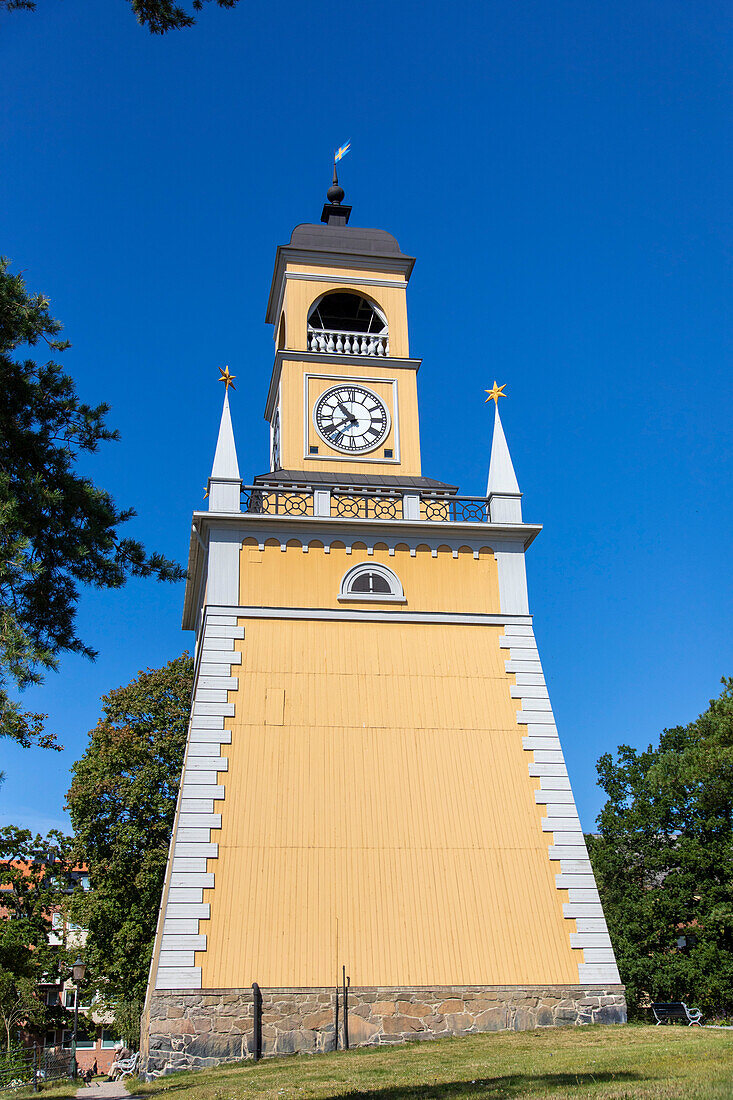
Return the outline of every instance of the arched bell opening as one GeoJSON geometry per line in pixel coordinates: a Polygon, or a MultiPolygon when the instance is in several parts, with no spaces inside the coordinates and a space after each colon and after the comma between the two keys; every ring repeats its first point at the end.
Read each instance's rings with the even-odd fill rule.
{"type": "Polygon", "coordinates": [[[323,295],[314,302],[308,314],[307,346],[310,351],[332,354],[345,354],[381,357],[389,355],[389,337],[386,317],[376,304],[363,296],[352,292],[334,291],[323,295]]]}

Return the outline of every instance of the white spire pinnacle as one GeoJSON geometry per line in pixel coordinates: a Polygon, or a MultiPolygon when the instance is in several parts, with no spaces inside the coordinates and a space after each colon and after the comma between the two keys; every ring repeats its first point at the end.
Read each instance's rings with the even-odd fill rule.
{"type": "Polygon", "coordinates": [[[215,479],[240,479],[233,429],[229,405],[227,388],[225,394],[218,438],[211,477],[215,479]]]}
{"type": "Polygon", "coordinates": [[[495,407],[494,427],[486,497],[490,497],[491,522],[521,522],[521,495],[498,410],[498,401],[495,407]]]}
{"type": "Polygon", "coordinates": [[[228,385],[225,394],[218,438],[212,471],[209,481],[209,510],[224,512],[240,512],[241,482],[228,398],[228,385]]]}
{"type": "Polygon", "coordinates": [[[519,488],[500,417],[497,403],[495,410],[494,427],[487,490],[487,497],[493,493],[519,493],[519,488]]]}

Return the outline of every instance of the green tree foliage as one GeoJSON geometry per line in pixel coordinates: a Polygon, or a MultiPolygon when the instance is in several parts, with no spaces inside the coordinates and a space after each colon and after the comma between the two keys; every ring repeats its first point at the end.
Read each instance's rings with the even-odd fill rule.
{"type": "Polygon", "coordinates": [[[635,1010],[646,995],[655,1000],[682,1000],[708,1014],[733,1015],[733,678],[725,678],[722,694],[692,723],[663,731],[658,745],[639,752],[625,745],[619,747],[616,759],[606,753],[598,762],[599,783],[609,797],[599,816],[600,835],[587,837],[588,847],[630,1007],[635,1010]]]}
{"type": "MultiPolygon", "coordinates": [[[[128,0],[139,24],[148,28],[151,33],[162,34],[168,31],[192,26],[196,21],[193,15],[170,0],[128,0]]],[[[36,0],[0,0],[0,9],[10,10],[36,10],[36,0]]],[[[233,8],[239,0],[215,0],[219,7],[226,8],[233,8]]],[[[201,12],[204,3],[211,0],[192,0],[191,5],[192,11],[201,12]]]]}
{"type": "Polygon", "coordinates": [[[73,919],[89,931],[85,955],[91,978],[105,1003],[140,1001],[144,999],[183,759],[193,683],[193,663],[186,653],[161,668],[140,673],[131,683],[103,697],[103,716],[91,734],[87,750],[74,767],[68,802],[79,854],[89,866],[90,889],[72,898],[73,919]]]}
{"type": "Polygon", "coordinates": [[[61,1009],[48,1010],[38,995],[38,984],[45,979],[54,980],[67,961],[64,950],[48,943],[52,910],[62,907],[68,896],[71,861],[71,840],[54,830],[44,838],[13,826],[0,829],[0,881],[3,887],[2,903],[4,911],[0,924],[0,1019],[3,1025],[5,1046],[9,1051],[20,1024],[37,1030],[63,1022],[61,1009]]]}
{"type": "Polygon", "coordinates": [[[41,681],[43,670],[56,668],[58,657],[64,651],[96,656],[76,633],[75,624],[80,585],[119,589],[130,576],[154,576],[163,580],[179,580],[185,575],[179,566],[158,554],[147,555],[140,542],[119,536],[119,528],[135,514],[132,509],[120,510],[109,494],[78,471],[78,456],[95,452],[100,443],[119,438],[105,423],[109,405],[90,406],[79,402],[72,379],[53,360],[43,364],[15,355],[17,349],[42,343],[54,351],[64,351],[70,344],[57,338],[62,325],[50,317],[45,296],[28,294],[22,276],[8,272],[8,260],[0,260],[0,736],[10,736],[22,744],[58,748],[53,734],[43,731],[43,715],[27,713],[5,691],[8,682],[20,689],[41,681]]]}

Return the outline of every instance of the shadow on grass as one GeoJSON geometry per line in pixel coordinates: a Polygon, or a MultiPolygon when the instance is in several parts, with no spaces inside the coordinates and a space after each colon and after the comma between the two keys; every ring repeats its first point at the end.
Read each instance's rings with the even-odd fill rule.
{"type": "Polygon", "coordinates": [[[370,1090],[343,1090],[332,1093],[328,1100],[405,1100],[460,1100],[464,1098],[480,1096],[509,1097],[530,1097],[535,1093],[556,1089],[615,1083],[622,1084],[636,1083],[641,1080],[638,1074],[622,1072],[618,1073],[601,1072],[597,1073],[513,1074],[496,1077],[487,1077],[468,1080],[409,1086],[396,1085],[370,1090]]]}
{"type": "MultiPolygon", "coordinates": [[[[640,1083],[649,1079],[630,1072],[600,1072],[592,1073],[517,1074],[420,1085],[395,1085],[366,1090],[354,1089],[345,1089],[340,1085],[334,1087],[334,1091],[324,1095],[324,1100],[405,1100],[460,1100],[471,1097],[494,1097],[498,1098],[529,1097],[557,1089],[582,1088],[597,1085],[640,1083]]],[[[193,1095],[194,1081],[186,1074],[187,1079],[173,1082],[168,1078],[165,1088],[165,1094],[188,1091],[193,1095]]],[[[297,1090],[286,1088],[282,1090],[286,1095],[297,1090]]]]}

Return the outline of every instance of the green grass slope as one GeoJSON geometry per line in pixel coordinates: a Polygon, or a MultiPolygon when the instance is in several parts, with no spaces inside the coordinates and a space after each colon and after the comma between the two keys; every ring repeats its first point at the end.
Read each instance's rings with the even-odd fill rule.
{"type": "Polygon", "coordinates": [[[733,1032],[675,1027],[631,1026],[621,1027],[596,1026],[480,1035],[390,1047],[366,1048],[330,1054],[267,1059],[257,1065],[250,1062],[198,1072],[177,1074],[146,1084],[131,1082],[129,1088],[137,1096],[165,1096],[173,1100],[330,1100],[460,1100],[528,1097],[532,1100],[586,1098],[609,1100],[733,1100],[733,1032]]]}

